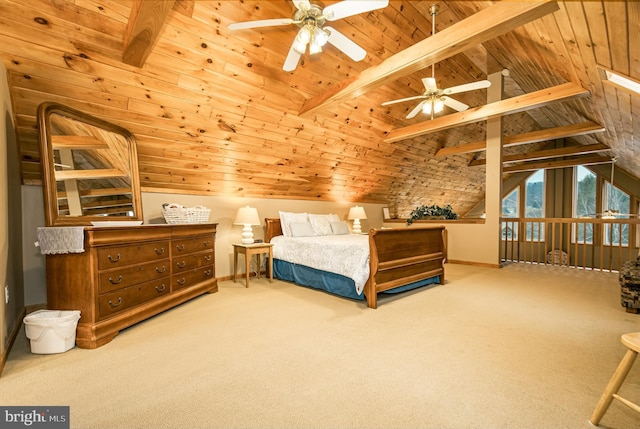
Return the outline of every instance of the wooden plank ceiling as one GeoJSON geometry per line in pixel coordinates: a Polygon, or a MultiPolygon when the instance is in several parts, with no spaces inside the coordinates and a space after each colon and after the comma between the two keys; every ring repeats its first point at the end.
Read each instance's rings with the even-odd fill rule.
{"type": "Polygon", "coordinates": [[[582,162],[588,164],[618,156],[617,166],[633,173],[640,171],[640,97],[602,82],[598,66],[640,79],[640,33],[640,3],[619,1],[557,2],[557,6],[530,5],[536,15],[507,19],[514,7],[490,1],[439,1],[435,36],[431,36],[430,2],[393,0],[386,8],[334,21],[331,25],[368,51],[365,60],[356,63],[328,44],[319,55],[305,54],[294,72],[282,72],[282,65],[298,28],[293,25],[230,32],[226,25],[239,21],[291,17],[294,9],[292,1],[203,1],[181,0],[166,2],[115,0],[0,0],[0,54],[8,76],[25,185],[41,183],[36,123],[36,106],[45,101],[54,101],[111,121],[131,131],[137,139],[142,191],[193,194],[382,203],[402,217],[419,204],[450,204],[462,215],[484,198],[484,168],[482,147],[485,112],[504,115],[505,171],[527,171],[529,161],[550,168],[582,162]],[[472,108],[461,114],[447,108],[432,121],[423,113],[410,120],[405,118],[418,101],[381,106],[381,102],[423,94],[422,78],[430,76],[433,61],[439,89],[484,79],[488,74],[508,69],[504,101],[486,107],[486,89],[452,95],[472,108]],[[486,30],[470,31],[480,22],[475,14],[493,16],[500,25],[481,20],[486,30]],[[416,45],[425,53],[417,66],[409,60],[416,45]],[[401,71],[381,73],[388,64],[401,71]],[[522,99],[528,110],[517,107],[522,99]]]}

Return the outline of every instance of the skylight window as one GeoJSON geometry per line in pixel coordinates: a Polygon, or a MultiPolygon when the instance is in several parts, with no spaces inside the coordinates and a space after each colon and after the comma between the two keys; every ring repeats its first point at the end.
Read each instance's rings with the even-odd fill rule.
{"type": "Polygon", "coordinates": [[[617,73],[613,72],[609,70],[604,70],[605,75],[607,80],[612,83],[627,90],[635,92],[636,94],[640,94],[640,82],[633,80],[630,78],[617,73]]]}

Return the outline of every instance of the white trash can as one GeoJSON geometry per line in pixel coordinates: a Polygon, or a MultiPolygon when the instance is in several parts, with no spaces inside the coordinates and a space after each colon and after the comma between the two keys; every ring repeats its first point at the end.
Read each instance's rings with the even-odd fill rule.
{"type": "Polygon", "coordinates": [[[31,352],[35,354],[46,354],[63,353],[75,346],[77,324],[80,318],[80,311],[76,310],[67,311],[59,310],[38,310],[26,316],[23,320],[25,327],[26,336],[30,339],[31,352]]]}

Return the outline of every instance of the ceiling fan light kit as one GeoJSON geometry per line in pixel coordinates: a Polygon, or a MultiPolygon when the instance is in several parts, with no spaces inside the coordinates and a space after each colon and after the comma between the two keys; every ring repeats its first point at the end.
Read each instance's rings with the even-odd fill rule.
{"type": "Polygon", "coordinates": [[[437,114],[441,112],[444,108],[444,103],[441,97],[433,97],[422,105],[422,112],[428,115],[432,114],[437,114]]]}
{"type": "Polygon", "coordinates": [[[323,9],[319,6],[311,3],[307,0],[292,0],[296,9],[292,18],[282,18],[233,23],[228,25],[229,30],[237,30],[294,24],[300,28],[290,48],[282,68],[285,72],[295,70],[301,56],[308,50],[310,55],[322,52],[322,48],[328,43],[334,46],[356,62],[365,58],[367,52],[350,39],[335,29],[324,25],[326,21],[333,21],[354,15],[383,8],[388,5],[388,0],[346,0],[332,4],[323,9]]]}

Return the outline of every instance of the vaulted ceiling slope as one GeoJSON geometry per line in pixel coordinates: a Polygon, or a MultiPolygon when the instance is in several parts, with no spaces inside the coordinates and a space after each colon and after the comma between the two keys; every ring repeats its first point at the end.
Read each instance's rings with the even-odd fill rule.
{"type": "MultiPolygon", "coordinates": [[[[154,192],[384,203],[402,217],[419,204],[452,204],[456,212],[465,213],[484,197],[483,150],[436,155],[439,150],[482,141],[486,132],[482,119],[393,141],[386,136],[429,120],[424,114],[405,119],[415,105],[411,102],[380,106],[385,101],[418,95],[425,90],[421,79],[432,75],[428,60],[419,67],[304,114],[305,103],[333,94],[421,41],[431,50],[436,37],[453,39],[473,21],[455,25],[501,2],[486,1],[439,1],[435,36],[431,36],[430,2],[392,0],[386,8],[341,19],[330,24],[368,51],[365,59],[357,63],[329,44],[317,55],[304,54],[294,72],[283,72],[282,66],[298,27],[288,25],[230,32],[228,23],[293,16],[292,1],[206,1],[176,0],[171,9],[163,10],[160,2],[147,11],[147,32],[136,30],[138,1],[117,0],[0,0],[0,54],[8,75],[25,185],[41,181],[35,110],[44,101],[57,102],[111,121],[131,131],[137,139],[142,190],[154,192]]],[[[436,53],[435,76],[440,89],[483,79],[506,68],[505,97],[511,98],[571,83],[589,91],[590,96],[540,106],[504,116],[504,134],[517,141],[519,135],[584,123],[602,131],[507,146],[506,157],[578,144],[611,149],[602,159],[618,156],[618,166],[632,173],[640,170],[640,97],[602,82],[598,66],[640,79],[640,2],[632,1],[557,2],[557,9],[514,29],[457,48],[449,39],[448,54],[436,53]]],[[[486,89],[457,94],[454,98],[471,106],[470,112],[486,104],[486,89]]],[[[440,115],[452,115],[456,112],[446,108],[440,115]]]]}

